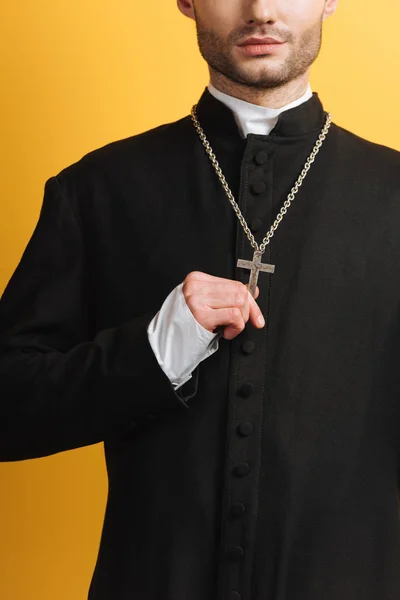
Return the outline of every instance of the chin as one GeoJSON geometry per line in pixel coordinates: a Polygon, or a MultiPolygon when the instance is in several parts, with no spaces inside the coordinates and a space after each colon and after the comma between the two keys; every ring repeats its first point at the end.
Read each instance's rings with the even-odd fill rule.
{"type": "Polygon", "coordinates": [[[278,76],[283,70],[283,65],[281,60],[276,60],[276,57],[264,56],[256,59],[253,58],[249,60],[242,61],[238,61],[235,66],[236,71],[254,79],[271,76],[278,76]]]}
{"type": "Polygon", "coordinates": [[[237,70],[237,81],[245,85],[256,87],[273,87],[282,83],[284,74],[280,69],[268,69],[256,70],[243,67],[237,70]]]}

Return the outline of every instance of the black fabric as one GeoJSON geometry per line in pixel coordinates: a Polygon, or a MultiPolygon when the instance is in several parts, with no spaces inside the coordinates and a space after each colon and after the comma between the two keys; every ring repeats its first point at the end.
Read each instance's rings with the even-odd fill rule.
{"type": "MultiPolygon", "coordinates": [[[[251,259],[252,251],[188,117],[93,151],[48,181],[38,225],[0,301],[0,461],[28,459],[103,441],[110,489],[98,558],[88,600],[397,600],[400,596],[400,532],[398,486],[400,375],[400,153],[333,125],[305,181],[263,257],[277,267],[273,275],[260,274],[258,302],[268,323],[261,331],[249,325],[232,343],[221,338],[219,350],[199,365],[192,380],[177,394],[157,363],[147,339],[146,327],[170,291],[194,270],[247,282],[249,273],[236,267],[237,258],[251,259]]],[[[241,137],[232,112],[205,89],[197,113],[244,215],[260,243],[302,169],[327,115],[316,92],[306,103],[282,113],[271,134],[241,137]]]]}

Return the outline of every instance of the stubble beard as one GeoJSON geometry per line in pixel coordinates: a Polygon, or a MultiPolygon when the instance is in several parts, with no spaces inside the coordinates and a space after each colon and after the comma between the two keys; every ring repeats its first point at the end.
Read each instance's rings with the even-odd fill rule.
{"type": "MultiPolygon", "coordinates": [[[[286,33],[286,37],[279,36],[289,44],[291,51],[284,61],[279,64],[268,66],[268,57],[252,57],[252,68],[247,68],[234,59],[232,55],[232,49],[239,41],[258,33],[248,30],[244,32],[234,32],[229,36],[227,41],[221,40],[214,31],[205,27],[196,14],[196,24],[198,45],[201,54],[211,69],[224,76],[233,82],[249,87],[264,90],[282,86],[302,76],[309,68],[319,55],[322,43],[322,19],[302,34],[300,38],[296,39],[286,33]],[[262,68],[254,68],[256,60],[263,63],[262,68]]],[[[271,61],[277,62],[275,57],[271,56],[271,61]]]]}

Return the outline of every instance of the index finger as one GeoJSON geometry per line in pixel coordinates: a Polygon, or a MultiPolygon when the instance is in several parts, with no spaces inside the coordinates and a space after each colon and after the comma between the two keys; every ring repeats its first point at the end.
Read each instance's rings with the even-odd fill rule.
{"type": "Polygon", "coordinates": [[[200,281],[209,282],[220,282],[231,283],[237,281],[238,283],[242,283],[237,280],[234,280],[210,275],[206,273],[198,271],[194,271],[190,273],[193,279],[200,281]]]}
{"type": "MultiPolygon", "coordinates": [[[[260,287],[256,286],[256,290],[255,294],[254,299],[257,299],[259,295],[259,288],[260,287]]],[[[245,284],[248,289],[249,285],[250,284],[245,284]]],[[[250,293],[249,292],[250,297],[252,297],[250,293]]]]}

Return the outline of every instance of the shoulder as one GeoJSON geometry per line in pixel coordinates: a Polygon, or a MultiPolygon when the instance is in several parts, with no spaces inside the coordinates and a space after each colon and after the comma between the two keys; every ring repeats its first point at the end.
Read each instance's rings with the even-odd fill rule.
{"type": "Polygon", "coordinates": [[[100,181],[124,176],[129,173],[131,178],[133,172],[143,176],[143,168],[152,166],[157,168],[161,162],[166,167],[172,157],[184,152],[192,137],[189,122],[189,117],[186,116],[174,122],[163,124],[144,132],[108,143],[101,147],[91,150],[76,161],[62,169],[56,176],[62,184],[68,187],[73,184],[81,186],[92,185],[100,181]]]}
{"type": "Polygon", "coordinates": [[[155,203],[163,191],[175,184],[170,182],[173,173],[182,168],[183,163],[190,154],[190,148],[195,139],[190,122],[190,117],[185,117],[177,121],[165,124],[135,135],[108,143],[85,154],[75,162],[65,167],[46,182],[46,186],[52,181],[56,181],[60,195],[71,207],[77,219],[88,227],[92,226],[97,216],[101,220],[101,215],[110,215],[112,211],[129,204],[134,200],[135,210],[140,210],[141,205],[148,212],[150,203],[155,203]]]}
{"type": "Polygon", "coordinates": [[[391,173],[400,181],[400,151],[383,144],[373,142],[354,133],[340,126],[333,124],[334,135],[333,137],[337,152],[340,152],[341,158],[345,161],[349,161],[354,168],[364,168],[369,170],[365,172],[366,177],[391,173]]]}

